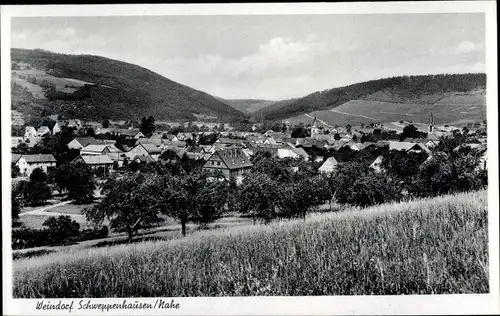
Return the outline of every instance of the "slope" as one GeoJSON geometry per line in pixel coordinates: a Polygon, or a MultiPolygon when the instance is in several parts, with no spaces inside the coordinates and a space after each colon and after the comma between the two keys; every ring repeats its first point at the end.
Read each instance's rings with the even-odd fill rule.
{"type": "Polygon", "coordinates": [[[337,124],[334,120],[356,119],[360,118],[371,121],[383,121],[392,120],[408,113],[418,114],[415,120],[420,120],[432,111],[438,111],[455,120],[461,119],[468,115],[475,115],[474,120],[484,116],[485,110],[485,96],[486,74],[455,74],[453,75],[437,75],[396,77],[370,81],[314,93],[299,99],[282,101],[276,103],[251,114],[256,118],[262,117],[266,120],[279,120],[296,118],[304,114],[314,115],[319,111],[333,117],[329,124],[337,124]],[[477,106],[477,111],[470,111],[469,106],[477,106]]]}
{"type": "Polygon", "coordinates": [[[250,113],[254,112],[271,105],[277,102],[277,101],[266,100],[254,99],[218,99],[222,102],[229,105],[234,108],[244,113],[250,113]]]}
{"type": "MultiPolygon", "coordinates": [[[[171,120],[195,120],[194,114],[216,117],[220,121],[233,121],[245,118],[243,113],[219,101],[212,96],[184,85],[177,83],[147,69],[131,64],[98,56],[58,54],[40,50],[11,49],[11,57],[13,64],[26,64],[40,72],[44,78],[35,83],[39,85],[41,80],[45,84],[44,91],[48,101],[42,102],[35,98],[29,102],[44,108],[45,114],[49,112],[87,119],[101,119],[105,118],[120,119],[128,119],[151,115],[158,119],[171,120]]],[[[18,76],[29,70],[20,69],[13,71],[18,76]]],[[[26,111],[26,106],[17,109],[21,111],[26,111]]],[[[18,104],[13,103],[13,108],[16,108],[18,104]]],[[[36,79],[36,75],[32,75],[31,79],[36,79]]]]}

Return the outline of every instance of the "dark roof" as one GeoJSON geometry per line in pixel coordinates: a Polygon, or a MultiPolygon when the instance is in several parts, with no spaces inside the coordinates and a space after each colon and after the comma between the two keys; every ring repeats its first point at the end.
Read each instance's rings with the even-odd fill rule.
{"type": "Polygon", "coordinates": [[[57,161],[52,154],[36,154],[34,155],[22,155],[23,160],[24,159],[29,163],[49,162],[57,162],[57,161]]]}
{"type": "Polygon", "coordinates": [[[12,157],[11,162],[13,163],[17,163],[17,162],[21,157],[23,155],[12,153],[12,157]]]}
{"type": "Polygon", "coordinates": [[[148,156],[136,155],[132,161],[139,160],[140,162],[151,163],[149,162],[154,162],[154,159],[150,156],[148,156]]]}
{"type": "Polygon", "coordinates": [[[93,137],[77,137],[73,139],[76,140],[84,147],[88,146],[89,145],[94,145],[103,144],[105,143],[101,140],[98,140],[93,137]]]}
{"type": "Polygon", "coordinates": [[[113,162],[109,156],[105,155],[82,155],[78,157],[73,161],[83,160],[84,163],[88,165],[98,165],[113,164],[113,162]]]}
{"type": "Polygon", "coordinates": [[[254,165],[250,161],[248,157],[243,153],[241,149],[237,148],[231,148],[218,150],[208,159],[211,160],[215,156],[219,157],[227,167],[227,168],[232,170],[237,169],[252,167],[254,165]]]}

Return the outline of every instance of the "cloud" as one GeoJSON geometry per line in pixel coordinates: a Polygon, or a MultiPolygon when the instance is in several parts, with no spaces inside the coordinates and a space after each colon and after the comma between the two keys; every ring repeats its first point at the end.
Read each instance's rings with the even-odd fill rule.
{"type": "Polygon", "coordinates": [[[462,41],[461,44],[460,42],[456,48],[456,51],[460,53],[468,53],[476,51],[482,50],[483,46],[482,43],[477,44],[473,42],[469,41],[462,41]]]}

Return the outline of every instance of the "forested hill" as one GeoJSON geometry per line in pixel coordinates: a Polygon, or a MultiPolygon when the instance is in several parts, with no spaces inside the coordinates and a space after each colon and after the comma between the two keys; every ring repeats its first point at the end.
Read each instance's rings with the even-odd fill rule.
{"type": "Polygon", "coordinates": [[[486,89],[486,74],[480,73],[478,74],[450,74],[394,77],[364,82],[314,93],[298,99],[281,101],[252,113],[254,119],[279,120],[315,111],[332,109],[352,100],[364,100],[394,103],[423,104],[434,104],[453,94],[465,94],[472,91],[482,90],[486,89]]]}
{"type": "MultiPolygon", "coordinates": [[[[11,49],[11,59],[16,68],[13,78],[24,95],[28,92],[38,93],[37,88],[43,89],[45,96],[35,97],[19,106],[20,110],[24,112],[30,109],[26,105],[36,101],[32,108],[37,109],[41,107],[47,112],[51,112],[89,119],[99,119],[106,118],[127,119],[153,115],[156,119],[191,120],[201,116],[226,121],[233,121],[245,118],[245,114],[220,101],[208,94],[170,80],[150,70],[132,64],[97,56],[58,54],[42,50],[11,49]],[[43,87],[37,87],[41,82],[45,83],[43,87]],[[31,80],[27,84],[24,80],[31,80]]],[[[16,96],[14,99],[23,101],[23,97],[16,96]]],[[[17,106],[13,103],[13,109],[17,106]]]]}

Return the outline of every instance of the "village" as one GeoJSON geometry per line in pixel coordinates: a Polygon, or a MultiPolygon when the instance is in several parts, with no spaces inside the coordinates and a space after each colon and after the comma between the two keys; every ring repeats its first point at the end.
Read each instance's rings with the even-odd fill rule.
{"type": "MultiPolygon", "coordinates": [[[[172,151],[180,160],[185,154],[189,159],[206,161],[203,168],[209,170],[221,170],[227,177],[236,176],[240,183],[246,171],[252,166],[250,159],[256,152],[266,152],[280,159],[289,158],[315,162],[321,164],[317,172],[330,174],[338,163],[334,157],[325,157],[311,153],[312,148],[324,150],[348,148],[353,151],[365,151],[371,148],[388,146],[389,150],[430,153],[432,148],[439,144],[439,138],[453,135],[454,130],[461,133],[465,130],[448,126],[435,126],[431,117],[424,137],[406,137],[400,141],[396,139],[389,140],[363,141],[363,134],[379,134],[383,131],[395,135],[403,130],[378,124],[357,129],[351,127],[331,129],[317,126],[316,118],[306,127],[308,136],[295,138],[287,121],[283,122],[284,128],[279,131],[269,130],[262,133],[256,131],[256,125],[252,125],[252,131],[218,131],[178,132],[174,135],[168,131],[156,130],[147,137],[137,127],[120,128],[118,124],[107,128],[84,124],[78,119],[63,121],[56,121],[52,128],[43,125],[36,129],[32,126],[26,126],[24,137],[12,137],[12,148],[24,143],[33,148],[44,137],[60,133],[62,128],[71,128],[77,136],[81,130],[96,136],[76,137],[66,144],[69,149],[77,150],[80,154],[71,162],[82,162],[92,168],[103,170],[101,174],[117,171],[130,163],[162,162],[165,152],[172,151]],[[123,137],[129,145],[116,146],[116,139],[107,139],[102,136],[123,137]],[[199,145],[199,139],[212,135],[213,144],[209,141],[199,145]]],[[[46,172],[57,165],[57,161],[52,154],[13,154],[11,163],[19,167],[20,176],[29,177],[34,168],[41,168],[46,172]]],[[[479,150],[483,153],[483,161],[486,161],[486,137],[484,127],[468,132],[472,134],[477,132],[476,143],[469,143],[464,145],[479,150]]],[[[369,166],[378,171],[382,157],[377,157],[369,166]]]]}

